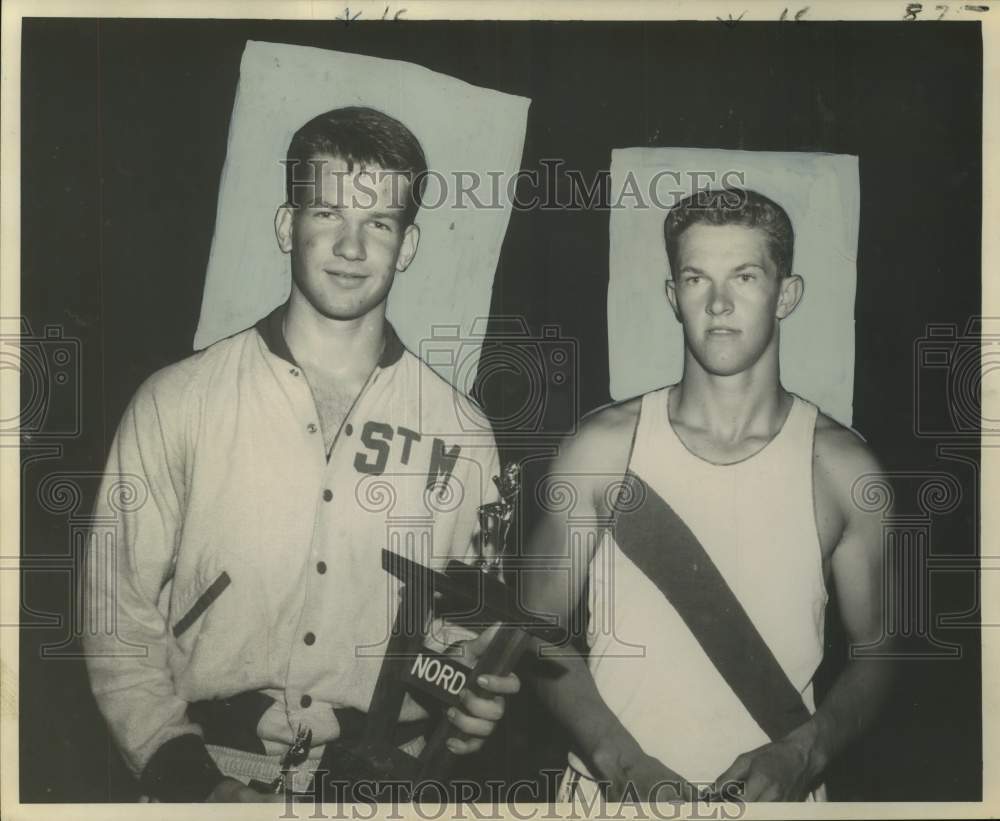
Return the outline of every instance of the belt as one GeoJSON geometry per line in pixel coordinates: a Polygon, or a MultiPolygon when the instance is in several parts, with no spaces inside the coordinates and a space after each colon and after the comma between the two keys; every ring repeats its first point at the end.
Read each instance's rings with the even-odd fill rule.
{"type": "MultiPolygon", "coordinates": [[[[266,754],[266,748],[257,734],[257,727],[261,718],[276,700],[260,691],[249,691],[221,699],[203,700],[189,704],[187,713],[190,719],[202,727],[206,744],[234,749],[257,754],[266,754]]],[[[338,746],[347,747],[360,742],[369,716],[356,708],[332,708],[340,728],[340,735],[337,740],[338,746]]],[[[397,724],[393,729],[392,744],[398,746],[416,738],[426,731],[428,723],[425,719],[397,724]]]]}

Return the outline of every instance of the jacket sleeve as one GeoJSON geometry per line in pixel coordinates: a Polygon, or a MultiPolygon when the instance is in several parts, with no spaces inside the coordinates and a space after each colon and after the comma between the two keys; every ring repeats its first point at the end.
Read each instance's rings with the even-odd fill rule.
{"type": "Polygon", "coordinates": [[[200,727],[186,718],[187,702],[177,696],[168,662],[169,631],[165,614],[158,606],[159,595],[172,574],[185,502],[185,452],[188,437],[184,429],[183,390],[177,371],[167,368],[144,382],[125,412],[114,439],[95,505],[94,522],[102,524],[100,539],[95,535],[88,541],[84,579],[84,648],[91,685],[98,705],[127,764],[149,792],[162,800],[203,800],[221,777],[205,750],[200,727]]]}

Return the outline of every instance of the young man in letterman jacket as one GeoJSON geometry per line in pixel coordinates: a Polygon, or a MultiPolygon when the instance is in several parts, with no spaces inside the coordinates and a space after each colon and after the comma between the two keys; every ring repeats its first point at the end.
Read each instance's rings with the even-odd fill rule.
{"type": "MultiPolygon", "coordinates": [[[[149,797],[169,801],[284,801],[254,789],[275,777],[278,762],[301,727],[312,732],[312,747],[297,776],[317,768],[325,742],[358,733],[370,704],[397,601],[398,582],[382,569],[380,556],[391,520],[431,522],[433,547],[416,560],[442,567],[451,557],[469,561],[476,553],[477,507],[494,499],[491,477],[499,472],[495,444],[479,411],[404,347],[384,315],[393,278],[407,269],[417,252],[419,230],[415,222],[427,165],[418,140],[398,121],[370,108],[344,108],[318,115],[295,134],[288,150],[286,203],[278,209],[274,227],[281,250],[290,255],[292,282],[290,300],[257,324],[149,377],[128,406],[113,442],[96,513],[116,521],[114,546],[90,545],[87,592],[92,620],[85,645],[93,692],[127,764],[149,797]],[[470,419],[479,419],[477,436],[462,441],[470,419]],[[135,489],[134,505],[121,503],[120,489],[135,489]]],[[[510,675],[480,681],[488,697],[463,691],[461,707],[448,711],[457,733],[447,744],[458,755],[476,751],[504,712],[503,696],[518,691],[517,677],[510,675]]],[[[407,697],[395,740],[411,753],[419,746],[426,713],[407,697]]]]}
{"type": "Polygon", "coordinates": [[[791,271],[794,230],[781,206],[754,191],[727,190],[692,194],[666,216],[664,233],[671,274],[665,294],[685,334],[684,370],[680,383],[597,411],[564,446],[552,473],[575,484],[579,499],[573,518],[593,521],[600,532],[580,551],[569,556],[565,513],[546,514],[529,546],[555,570],[528,575],[530,609],[559,615],[564,626],[590,580],[589,660],[585,661],[569,644],[557,649],[562,674],[537,680],[542,699],[571,732],[575,743],[562,786],[562,798],[592,801],[600,795],[634,800],[663,800],[711,795],[753,801],[822,799],[821,775],[830,760],[870,724],[887,691],[890,667],[883,659],[851,659],[817,710],[811,686],[822,655],[827,582],[834,580],[848,640],[856,646],[880,641],[883,569],[880,516],[860,510],[851,498],[855,482],[880,475],[880,467],[862,439],[780,385],[779,324],[798,306],[804,282],[791,271]]]}

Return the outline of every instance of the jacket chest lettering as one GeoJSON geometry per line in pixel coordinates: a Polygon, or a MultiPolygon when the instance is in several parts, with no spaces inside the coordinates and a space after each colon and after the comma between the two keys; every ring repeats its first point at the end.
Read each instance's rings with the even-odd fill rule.
{"type": "MultiPolygon", "coordinates": [[[[371,475],[382,475],[390,464],[408,466],[412,460],[414,444],[422,442],[423,438],[420,433],[402,426],[393,427],[387,423],[369,420],[364,424],[359,438],[363,448],[355,452],[354,467],[360,473],[371,475]]],[[[447,482],[453,471],[461,451],[460,445],[448,446],[444,440],[433,437],[428,469],[427,487],[432,487],[441,482],[447,482]]]]}

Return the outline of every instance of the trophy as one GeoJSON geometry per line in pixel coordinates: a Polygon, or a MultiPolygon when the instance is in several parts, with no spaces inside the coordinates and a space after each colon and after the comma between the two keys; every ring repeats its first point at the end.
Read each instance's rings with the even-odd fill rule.
{"type": "Polygon", "coordinates": [[[478,695],[485,695],[475,681],[481,674],[504,675],[511,671],[526,648],[531,634],[544,639],[554,634],[548,623],[518,610],[513,590],[500,579],[500,563],[512,528],[520,486],[520,469],[512,462],[493,480],[499,492],[499,500],[479,507],[479,560],[473,565],[451,560],[442,574],[383,548],[382,567],[402,581],[399,607],[359,743],[329,742],[324,760],[332,783],[365,781],[367,785],[392,782],[412,785],[427,779],[445,780],[456,757],[445,746],[449,737],[462,735],[442,714],[418,757],[402,752],[392,740],[405,694],[444,708],[460,704],[460,695],[466,686],[478,695]],[[424,646],[424,628],[434,616],[479,629],[500,622],[498,631],[473,668],[452,657],[437,653],[424,646]]]}
{"type": "Polygon", "coordinates": [[[478,513],[480,528],[480,557],[479,564],[482,571],[488,573],[499,571],[500,562],[505,551],[520,488],[520,469],[517,463],[510,463],[503,471],[501,475],[493,478],[500,497],[499,501],[480,506],[478,513]]]}

